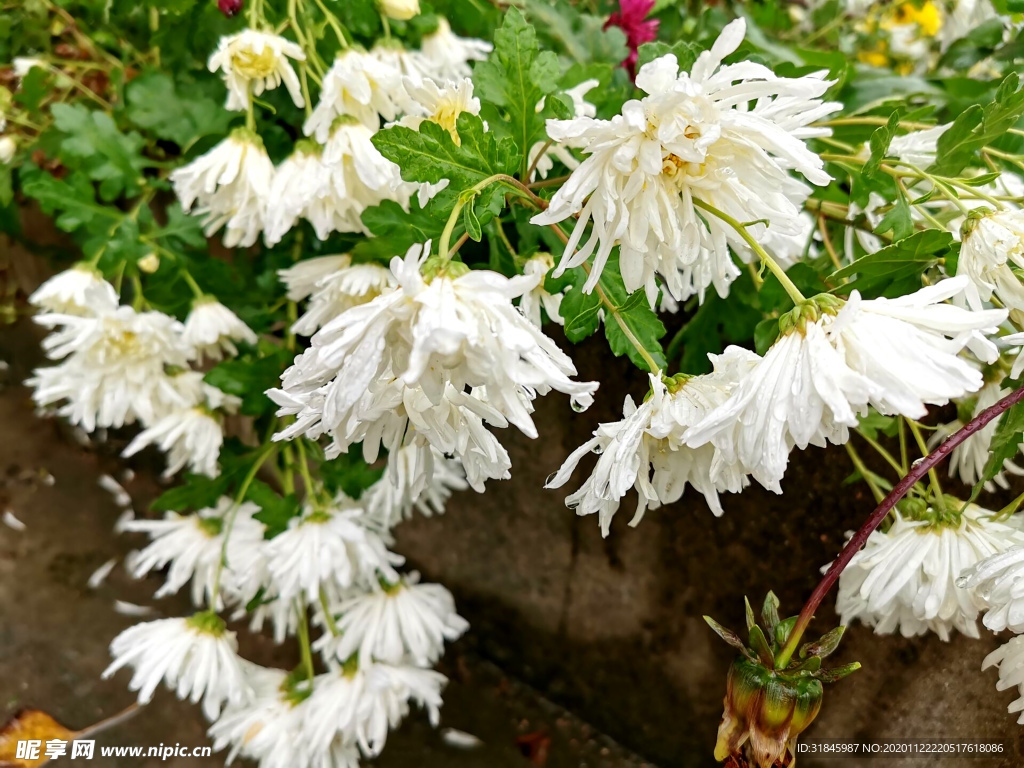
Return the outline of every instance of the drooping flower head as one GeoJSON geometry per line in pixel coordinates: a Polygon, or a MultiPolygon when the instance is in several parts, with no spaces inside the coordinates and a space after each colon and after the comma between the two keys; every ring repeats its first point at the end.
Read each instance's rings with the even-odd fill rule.
{"type": "Polygon", "coordinates": [[[277,35],[248,29],[236,34],[221,38],[217,50],[211,55],[208,66],[211,72],[221,71],[228,89],[227,110],[247,110],[251,94],[258,97],[266,90],[274,89],[283,82],[297,107],[304,107],[304,102],[299,80],[289,60],[304,61],[306,57],[299,45],[277,35]]]}
{"type": "Polygon", "coordinates": [[[274,173],[274,167],[259,136],[246,128],[236,128],[228,137],[206,153],[185,166],[176,169],[170,176],[176,194],[185,212],[191,212],[194,204],[199,203],[195,213],[205,217],[204,226],[208,237],[226,226],[224,244],[228,247],[248,247],[254,244],[265,226],[267,211],[268,196],[274,173]]]}
{"type": "MultiPolygon", "coordinates": [[[[680,71],[675,55],[666,55],[642,67],[636,85],[648,95],[624,103],[621,114],[609,120],[584,117],[547,123],[550,138],[582,149],[588,156],[554,196],[548,209],[531,219],[535,224],[552,225],[579,214],[556,275],[595,256],[585,291],[592,291],[615,246],[620,246],[620,268],[627,291],[644,288],[653,307],[659,291],[656,276],[660,275],[670,293],[677,299],[704,292],[712,284],[723,297],[738,273],[727,245],[743,243],[737,231],[714,215],[698,208],[695,199],[743,222],[763,220],[780,234],[800,234],[799,211],[810,189],[788,173],[794,169],[814,184],[823,185],[831,181],[820,158],[808,149],[804,140],[828,134],[828,129],[811,125],[840,106],[820,99],[831,84],[823,71],[797,78],[781,78],[764,66],[749,61],[723,66],[721,60],[736,50],[744,38],[745,22],[741,18],[728,25],[710,50],[702,52],[689,73],[680,71]],[[578,251],[589,224],[594,229],[578,251]]],[[[754,237],[762,236],[764,224],[749,228],[754,237]]]]}
{"type": "Polygon", "coordinates": [[[933,631],[946,641],[954,629],[970,637],[979,637],[976,620],[985,603],[971,591],[957,586],[958,577],[987,558],[1024,543],[1024,535],[1018,526],[997,520],[989,510],[947,497],[940,504],[917,498],[905,501],[886,532],[876,529],[840,576],[836,608],[844,625],[858,618],[881,635],[898,631],[907,638],[933,631]]]}

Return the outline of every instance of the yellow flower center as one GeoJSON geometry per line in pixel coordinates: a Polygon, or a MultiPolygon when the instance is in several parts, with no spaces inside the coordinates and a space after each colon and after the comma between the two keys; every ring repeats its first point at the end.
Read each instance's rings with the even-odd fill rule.
{"type": "Polygon", "coordinates": [[[277,63],[277,55],[271,47],[267,46],[258,55],[249,49],[244,49],[234,52],[231,58],[233,70],[250,79],[261,79],[267,77],[275,71],[277,63]]]}

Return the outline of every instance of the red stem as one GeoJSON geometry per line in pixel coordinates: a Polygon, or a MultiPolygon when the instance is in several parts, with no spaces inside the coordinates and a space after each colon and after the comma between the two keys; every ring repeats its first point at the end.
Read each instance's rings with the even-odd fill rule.
{"type": "Polygon", "coordinates": [[[848,564],[892,509],[909,491],[914,485],[943,460],[959,445],[1015,404],[1024,399],[1024,387],[1021,387],[982,412],[943,442],[935,451],[913,465],[908,473],[882,501],[863,525],[851,538],[829,568],[805,604],[794,626],[786,645],[780,653],[776,667],[781,668],[787,665],[816,610],[848,564]]]}

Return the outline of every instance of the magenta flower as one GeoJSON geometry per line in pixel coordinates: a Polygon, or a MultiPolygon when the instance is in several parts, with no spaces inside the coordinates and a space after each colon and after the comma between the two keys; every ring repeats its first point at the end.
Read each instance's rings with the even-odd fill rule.
{"type": "Polygon", "coordinates": [[[647,16],[655,5],[655,0],[620,0],[620,10],[610,15],[603,28],[618,26],[625,32],[630,52],[622,64],[630,73],[631,78],[635,78],[635,69],[638,58],[638,49],[641,44],[655,40],[659,25],[659,19],[646,20],[647,16]]]}

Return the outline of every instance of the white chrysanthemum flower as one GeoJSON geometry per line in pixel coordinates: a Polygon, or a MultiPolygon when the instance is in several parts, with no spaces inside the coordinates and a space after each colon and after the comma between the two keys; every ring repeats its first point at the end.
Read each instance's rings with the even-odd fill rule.
{"type": "Polygon", "coordinates": [[[408,20],[420,14],[420,9],[419,0],[377,0],[381,12],[392,19],[401,20],[408,20]]]}
{"type": "Polygon", "coordinates": [[[317,201],[330,196],[331,169],[322,162],[322,146],[313,140],[303,139],[296,143],[293,153],[276,167],[269,196],[274,203],[268,207],[263,241],[269,246],[276,245],[295,225],[300,218],[307,217],[309,209],[315,206],[317,201]]]}
{"type": "MultiPolygon", "coordinates": [[[[205,508],[185,517],[169,511],[163,520],[131,520],[123,524],[122,531],[145,533],[152,539],[151,543],[134,555],[129,563],[129,570],[135,578],[141,578],[151,572],[169,566],[166,581],[154,594],[157,598],[176,593],[191,581],[191,598],[196,607],[212,599],[217,572],[224,551],[224,530],[235,504],[230,497],[222,497],[215,507],[205,508]]],[[[252,516],[261,510],[252,502],[243,502],[234,513],[234,521],[227,547],[224,571],[222,575],[223,586],[229,586],[234,565],[245,549],[263,544],[264,526],[252,516]]]]}
{"type": "MultiPolygon", "coordinates": [[[[414,81],[419,81],[430,78],[429,68],[423,60],[419,51],[409,50],[395,38],[383,38],[378,40],[370,51],[370,55],[392,70],[398,72],[403,78],[410,78],[414,81]]],[[[415,111],[415,105],[403,84],[402,90],[394,95],[395,102],[401,112],[411,112],[415,111]]]]}
{"type": "Polygon", "coordinates": [[[440,82],[453,81],[470,76],[472,72],[468,62],[485,60],[494,47],[489,42],[477,39],[460,37],[452,32],[450,25],[445,18],[439,17],[437,29],[433,32],[423,36],[419,53],[424,67],[431,78],[440,82]]]}
{"type": "Polygon", "coordinates": [[[253,96],[260,96],[264,91],[276,88],[283,82],[296,107],[304,107],[304,101],[299,80],[289,60],[305,61],[305,54],[300,46],[278,35],[246,29],[236,34],[221,38],[217,49],[210,57],[208,67],[211,72],[221,71],[228,90],[226,109],[244,111],[249,107],[250,89],[253,96]]]}
{"type": "Polygon", "coordinates": [[[205,217],[204,226],[208,237],[226,226],[224,244],[228,247],[248,247],[254,244],[262,231],[267,217],[268,193],[271,188],[274,168],[259,136],[246,128],[236,128],[228,137],[206,153],[188,164],[173,171],[170,178],[183,209],[191,213],[194,204],[199,203],[194,213],[205,217]]]}
{"type": "Polygon", "coordinates": [[[874,530],[863,549],[856,554],[840,577],[836,609],[844,626],[857,619],[874,628],[877,634],[889,634],[898,630],[906,638],[933,631],[946,641],[954,629],[970,637],[979,638],[976,622],[982,602],[969,591],[956,587],[956,580],[962,572],[995,554],[1024,543],[1024,535],[1019,528],[993,519],[994,513],[972,504],[958,514],[964,503],[946,496],[946,515],[954,515],[954,520],[944,519],[932,509],[925,510],[917,520],[895,511],[895,520],[886,532],[874,530]]]}
{"type": "Polygon", "coordinates": [[[1024,270],[1024,212],[1009,209],[968,221],[956,272],[970,281],[966,294],[967,303],[973,308],[979,309],[995,295],[1001,303],[1009,309],[1024,311],[1024,284],[1013,269],[1024,270]]]}
{"type": "Polygon", "coordinates": [[[406,519],[411,518],[414,508],[425,516],[443,513],[447,501],[454,491],[465,490],[468,486],[461,462],[456,459],[449,459],[431,446],[405,445],[389,456],[388,464],[382,477],[364,493],[360,500],[373,518],[389,529],[406,519]]]}
{"type": "Polygon", "coordinates": [[[1024,726],[1024,637],[1018,636],[1012,638],[1003,645],[986,656],[982,664],[983,671],[993,666],[998,667],[999,679],[996,687],[1000,692],[1017,686],[1021,695],[1007,707],[1007,711],[1011,713],[1022,712],[1017,721],[1024,726]]]}
{"type": "Polygon", "coordinates": [[[49,69],[49,65],[45,60],[34,57],[14,57],[12,61],[12,67],[14,76],[20,80],[26,76],[34,68],[49,69]]]}
{"type": "MultiPolygon", "coordinates": [[[[430,244],[411,247],[404,260],[397,257],[390,264],[400,288],[343,313],[313,336],[310,346],[282,376],[283,392],[273,397],[291,413],[300,413],[297,423],[277,436],[279,440],[305,432],[336,436],[353,422],[369,420],[359,412],[375,382],[391,381],[397,375],[407,387],[423,393],[434,406],[442,405],[452,388],[457,396],[474,387],[480,402],[533,438],[537,433],[529,411],[532,398],[554,389],[571,395],[577,407],[589,406],[597,383],[578,383],[568,378],[576,372],[569,357],[510,304],[532,286],[527,276],[508,278],[487,270],[470,271],[458,263],[441,264],[426,280],[420,271],[430,244]],[[302,409],[286,404],[290,399],[302,409]]],[[[462,406],[474,398],[460,397],[462,406]]],[[[434,443],[438,449],[451,454],[443,445],[434,443]]],[[[345,442],[337,450],[348,449],[345,442]]]]}
{"type": "MultiPolygon", "coordinates": [[[[580,163],[572,153],[563,145],[546,141],[542,141],[534,144],[529,153],[529,167],[535,169],[529,180],[533,181],[537,177],[546,178],[554,166],[555,159],[560,162],[571,171],[579,167],[580,163]]],[[[586,94],[600,83],[598,79],[588,79],[571,88],[564,91],[572,100],[574,108],[574,117],[579,118],[583,117],[590,118],[596,117],[596,107],[585,99],[586,94]]],[[[542,99],[537,107],[538,111],[542,110],[546,99],[542,99]]]]}
{"type": "MultiPolygon", "coordinates": [[[[394,288],[394,280],[388,268],[372,262],[353,264],[350,255],[324,257],[307,261],[303,261],[288,269],[279,271],[279,276],[287,286],[305,284],[305,275],[311,275],[323,267],[323,273],[317,276],[306,295],[311,297],[303,315],[292,325],[292,332],[309,337],[323,326],[350,308],[366,303],[394,288]],[[310,261],[324,263],[307,266],[310,261]]],[[[290,289],[290,295],[301,289],[290,289]]]]}
{"type": "Polygon", "coordinates": [[[523,314],[538,328],[542,327],[542,320],[541,309],[547,314],[548,319],[559,325],[564,325],[564,320],[559,313],[563,292],[553,294],[548,292],[545,287],[545,279],[547,275],[554,267],[553,257],[547,253],[539,253],[529,258],[523,266],[523,274],[536,281],[534,287],[523,293],[519,303],[519,307],[523,314]]]}
{"type": "Polygon", "coordinates": [[[357,232],[369,234],[361,219],[363,211],[388,199],[395,200],[405,206],[414,186],[402,181],[399,166],[384,158],[371,141],[373,132],[350,115],[337,118],[323,150],[322,161],[329,172],[329,183],[326,194],[315,198],[306,205],[305,214],[321,240],[325,239],[333,232],[357,232]]]}
{"type": "Polygon", "coordinates": [[[441,86],[429,79],[416,80],[406,77],[403,83],[416,108],[415,112],[402,118],[397,124],[417,131],[423,122],[433,122],[448,131],[456,145],[461,145],[461,140],[457,131],[457,122],[460,115],[464,113],[479,115],[481,105],[479,99],[473,96],[473,82],[467,78],[441,86]]]}
{"type": "Polygon", "coordinates": [[[118,307],[119,301],[117,293],[111,284],[106,281],[98,270],[88,264],[80,263],[73,267],[57,274],[45,281],[29,298],[29,303],[43,311],[65,314],[82,315],[99,314],[113,312],[118,307]]]}
{"type": "Polygon", "coordinates": [[[355,653],[362,664],[379,661],[397,664],[409,657],[417,666],[431,667],[444,652],[444,643],[456,641],[469,627],[468,622],[457,614],[454,601],[449,591],[440,584],[420,584],[417,572],[398,581],[344,600],[331,610],[337,615],[337,636],[328,633],[321,637],[314,646],[327,659],[345,663],[355,653]]]}
{"type": "MultiPolygon", "coordinates": [[[[814,184],[823,185],[831,181],[820,158],[805,147],[805,139],[829,134],[827,129],[811,125],[840,106],[819,99],[831,84],[822,72],[797,78],[780,78],[764,66],[750,62],[721,66],[722,59],[735,51],[744,38],[745,22],[741,18],[727,25],[711,50],[700,54],[690,73],[679,73],[676,57],[668,54],[642,67],[635,82],[648,96],[626,102],[620,115],[609,121],[586,118],[548,122],[548,135],[589,155],[554,196],[548,209],[532,219],[535,224],[555,224],[579,214],[558,270],[580,265],[596,253],[585,290],[594,289],[614,246],[620,246],[620,269],[628,291],[644,288],[653,306],[658,294],[658,274],[677,300],[712,285],[724,296],[736,272],[727,244],[742,242],[739,234],[724,222],[694,206],[695,198],[741,221],[767,220],[767,228],[792,233],[809,188],[788,173],[794,169],[814,184]],[[593,232],[580,251],[578,245],[592,221],[593,232]],[[685,284],[681,270],[686,270],[694,283],[685,284]],[[708,264],[695,270],[698,260],[708,264]]],[[[755,237],[762,236],[764,224],[751,228],[755,237]]]]}
{"type": "Polygon", "coordinates": [[[315,510],[308,506],[301,516],[292,519],[287,530],[275,537],[267,544],[268,566],[276,596],[286,602],[298,596],[318,603],[321,587],[330,595],[354,585],[375,583],[379,574],[390,581],[398,581],[398,576],[393,566],[403,564],[404,558],[388,551],[380,532],[362,507],[340,495],[328,510],[315,510]]]}
{"type": "Polygon", "coordinates": [[[129,689],[139,692],[139,703],[148,704],[162,680],[182,699],[187,697],[194,704],[202,700],[202,711],[208,719],[215,720],[226,703],[242,703],[252,696],[237,651],[236,633],[226,630],[224,622],[215,613],[205,612],[186,618],[163,619],[132,626],[118,635],[112,642],[110,648],[114,661],[102,674],[105,680],[125,666],[131,666],[134,670],[129,689]]]}
{"type": "Polygon", "coordinates": [[[1024,632],[1024,545],[1018,545],[993,555],[962,571],[956,583],[960,588],[972,590],[986,611],[983,621],[984,625],[994,633],[1008,629],[1015,633],[1024,632]]]}
{"type": "Polygon", "coordinates": [[[278,276],[285,286],[287,293],[287,298],[291,301],[299,302],[311,296],[320,286],[320,281],[330,276],[351,264],[351,257],[347,254],[340,254],[301,260],[291,267],[278,271],[278,276]]]}
{"type": "Polygon", "coordinates": [[[869,403],[882,413],[918,419],[927,414],[926,404],[941,404],[979,389],[984,382],[978,369],[957,355],[966,347],[986,358],[996,351],[980,332],[994,332],[1005,317],[1003,310],[972,312],[942,302],[962,292],[966,281],[955,277],[896,299],[862,300],[856,290],[846,302],[831,297],[815,298],[786,317],[781,335],[729,399],[688,432],[687,443],[695,447],[710,441],[721,450],[726,464],[738,464],[764,486],[778,493],[792,447],[844,443],[869,403]]]}
{"type": "MultiPolygon", "coordinates": [[[[979,481],[989,459],[991,443],[999,424],[999,419],[994,419],[954,448],[950,458],[949,477],[957,477],[966,484],[972,486],[979,481]]],[[[983,411],[1008,394],[1011,390],[1003,390],[1001,380],[988,381],[978,392],[976,397],[958,404],[958,411],[963,413],[954,421],[940,425],[929,441],[929,448],[933,449],[983,411]]],[[[1016,475],[1024,474],[1024,469],[1007,460],[998,474],[984,486],[986,491],[993,492],[997,487],[1005,489],[1010,488],[1006,476],[1007,472],[1016,475]]]]}
{"type": "Polygon", "coordinates": [[[191,352],[181,339],[182,325],[165,314],[153,311],[139,313],[126,305],[113,311],[88,317],[58,314],[36,315],[36,322],[50,328],[62,327],[44,338],[43,347],[51,359],[65,359],[61,365],[36,370],[28,385],[35,387],[34,402],[43,407],[63,402],[56,412],[91,433],[98,427],[119,427],[138,420],[151,424],[171,403],[183,407],[189,405],[176,391],[170,378],[165,373],[165,366],[187,368],[191,352]]]}
{"type": "Polygon", "coordinates": [[[440,719],[441,691],[448,680],[440,673],[407,665],[369,664],[356,664],[349,663],[343,669],[316,676],[313,695],[308,700],[309,715],[304,729],[313,750],[322,750],[340,738],[345,743],[357,743],[365,756],[371,758],[379,755],[385,744],[389,730],[398,726],[410,710],[410,705],[414,703],[427,709],[431,724],[436,727],[440,719]]]}
{"type": "Polygon", "coordinates": [[[125,449],[121,456],[129,458],[150,445],[157,445],[167,456],[167,467],[162,475],[166,480],[187,466],[192,473],[215,477],[219,475],[218,460],[224,437],[222,423],[213,412],[204,407],[194,407],[171,412],[138,434],[125,449]]]}
{"type": "Polygon", "coordinates": [[[185,320],[183,334],[183,341],[195,350],[197,359],[201,361],[204,357],[214,360],[220,360],[224,355],[235,356],[239,353],[234,342],[242,342],[249,345],[256,345],[258,336],[233,312],[211,296],[204,296],[193,301],[192,308],[185,320]]]}
{"type": "Polygon", "coordinates": [[[283,671],[246,664],[246,675],[254,693],[251,701],[240,705],[228,705],[208,732],[216,752],[230,747],[225,762],[230,765],[239,756],[252,760],[261,768],[359,768],[359,753],[357,747],[335,740],[323,751],[311,749],[304,734],[304,724],[309,715],[308,697],[309,689],[305,681],[297,682],[283,671]]]}
{"type": "MultiPolygon", "coordinates": [[[[823,322],[824,314],[815,321],[796,321],[783,328],[779,338],[747,375],[741,378],[730,397],[689,430],[685,438],[688,445],[698,447],[711,443],[721,452],[721,459],[727,466],[738,465],[771,491],[781,493],[780,481],[784,474],[792,447],[806,448],[810,444],[823,447],[828,442],[842,445],[848,438],[848,429],[858,425],[858,415],[864,412],[871,393],[871,382],[852,368],[830,341],[823,322]]],[[[728,347],[725,354],[737,354],[736,348],[728,347]]]]}
{"type": "Polygon", "coordinates": [[[319,101],[302,128],[306,136],[315,136],[320,143],[327,143],[335,120],[338,116],[351,116],[373,132],[379,129],[381,119],[392,121],[402,110],[401,106],[407,98],[402,85],[402,73],[364,50],[349,49],[340,53],[324,77],[319,101]]]}
{"type": "Polygon", "coordinates": [[[850,366],[871,380],[875,386],[870,402],[879,412],[921,419],[927,412],[926,404],[943,405],[952,399],[979,390],[984,382],[979,369],[957,355],[966,348],[982,362],[992,363],[998,356],[997,347],[984,336],[995,333],[1006,318],[1005,310],[970,311],[946,302],[960,296],[967,286],[967,279],[957,277],[948,279],[898,298],[863,300],[854,292],[829,327],[829,335],[850,366]]]}
{"type": "Polygon", "coordinates": [[[578,490],[566,497],[565,504],[579,515],[597,514],[603,537],[609,534],[611,522],[627,492],[635,488],[639,504],[630,525],[637,526],[647,510],[679,501],[688,483],[701,493],[716,516],[723,514],[719,492],[740,492],[748,482],[744,472],[736,466],[727,463],[711,444],[689,449],[684,442],[689,428],[714,408],[725,402],[741,377],[758,359],[755,354],[732,346],[725,354],[713,357],[715,373],[665,382],[658,373],[649,375],[651,392],[638,407],[628,395],[624,404],[624,417],[621,421],[601,424],[594,433],[594,437],[574,451],[546,484],[545,488],[560,488],[568,481],[581,460],[591,452],[599,456],[592,473],[578,490]]]}

